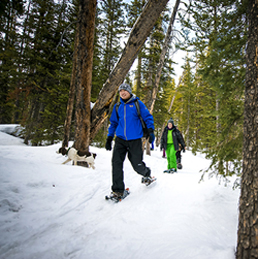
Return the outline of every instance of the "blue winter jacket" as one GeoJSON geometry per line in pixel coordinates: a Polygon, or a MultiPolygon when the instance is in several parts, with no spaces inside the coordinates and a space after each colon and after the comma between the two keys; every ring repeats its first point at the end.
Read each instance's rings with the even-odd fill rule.
{"type": "Polygon", "coordinates": [[[110,119],[110,125],[108,131],[108,136],[114,137],[114,133],[118,137],[125,140],[131,140],[138,139],[143,137],[143,131],[141,122],[137,112],[137,109],[134,102],[137,98],[138,101],[142,118],[146,124],[148,129],[151,128],[154,130],[154,122],[153,117],[150,113],[147,108],[142,101],[138,100],[140,99],[133,94],[132,97],[125,103],[120,96],[120,104],[118,110],[118,117],[116,111],[116,103],[114,106],[110,119]]]}

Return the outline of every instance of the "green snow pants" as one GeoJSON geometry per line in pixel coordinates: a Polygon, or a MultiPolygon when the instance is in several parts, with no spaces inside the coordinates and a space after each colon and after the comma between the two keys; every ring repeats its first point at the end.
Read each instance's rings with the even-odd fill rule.
{"type": "Polygon", "coordinates": [[[177,164],[176,155],[176,151],[174,147],[174,144],[167,144],[166,154],[167,156],[167,160],[168,164],[167,169],[170,169],[175,168],[177,171],[177,164]]]}

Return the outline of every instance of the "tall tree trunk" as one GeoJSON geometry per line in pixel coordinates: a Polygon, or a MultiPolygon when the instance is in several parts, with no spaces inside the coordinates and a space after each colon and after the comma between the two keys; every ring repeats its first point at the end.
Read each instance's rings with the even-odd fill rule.
{"type": "MultiPolygon", "coordinates": [[[[148,67],[147,80],[146,87],[145,87],[147,91],[146,92],[145,90],[146,94],[144,98],[145,100],[144,102],[147,108],[149,109],[152,101],[151,101],[153,86],[153,64],[154,62],[152,57],[153,55],[153,46],[154,44],[152,35],[150,35],[149,40],[150,47],[149,48],[149,55],[150,57],[148,63],[149,61],[148,67]]],[[[148,140],[147,138],[145,142],[144,140],[146,152],[147,155],[151,155],[150,148],[150,144],[148,140]]]]}
{"type": "MultiPolygon", "coordinates": [[[[219,132],[220,130],[219,117],[220,119],[219,114],[219,110],[220,106],[219,108],[220,104],[219,106],[220,102],[218,98],[216,100],[216,114],[217,112],[216,119],[216,124],[217,140],[217,145],[219,145],[219,132]]],[[[217,93],[216,96],[218,95],[217,93]]]]}
{"type": "Polygon", "coordinates": [[[82,151],[89,151],[90,137],[90,128],[91,108],[90,104],[91,98],[92,73],[93,59],[93,47],[94,41],[95,19],[97,0],[80,0],[79,15],[79,21],[77,57],[78,81],[77,96],[76,119],[76,132],[74,146],[77,150],[82,151]]]}
{"type": "Polygon", "coordinates": [[[190,145],[190,138],[189,134],[190,128],[190,113],[191,111],[190,104],[191,106],[190,101],[190,96],[188,100],[187,111],[187,127],[186,132],[188,132],[186,140],[186,144],[188,148],[190,145]]]}
{"type": "Polygon", "coordinates": [[[146,39],[150,33],[154,25],[160,14],[167,4],[168,0],[149,0],[146,4],[141,14],[137,20],[133,27],[127,43],[120,59],[109,76],[101,91],[95,104],[92,110],[91,136],[91,140],[93,140],[99,129],[108,116],[110,105],[114,96],[117,91],[119,86],[124,80],[135,59],[146,39]]]}
{"type": "Polygon", "coordinates": [[[70,132],[72,117],[74,103],[76,84],[76,70],[77,70],[76,66],[77,62],[76,63],[77,58],[78,40],[78,25],[77,27],[77,31],[75,37],[75,43],[73,57],[73,66],[71,78],[69,95],[67,109],[66,114],[66,118],[64,126],[64,136],[63,140],[62,147],[68,147],[68,144],[70,136],[70,132]]]}
{"type": "Polygon", "coordinates": [[[258,258],[258,162],[258,108],[257,104],[258,96],[258,0],[250,0],[248,12],[247,14],[249,26],[249,35],[247,44],[246,55],[247,62],[246,71],[245,107],[244,122],[244,133],[243,156],[243,167],[241,185],[241,192],[239,206],[239,214],[238,237],[236,259],[251,259],[258,258]]]}
{"type": "MultiPolygon", "coordinates": [[[[150,60],[149,70],[147,84],[147,93],[145,97],[145,103],[148,108],[148,110],[151,104],[151,99],[153,84],[153,79],[152,81],[153,75],[153,62],[154,61],[150,60]]],[[[150,149],[150,145],[149,141],[146,140],[145,143],[146,151],[146,155],[151,155],[150,149]]],[[[152,55],[152,53],[149,54],[152,55]]]]}
{"type": "Polygon", "coordinates": [[[170,18],[170,22],[169,25],[164,42],[159,62],[158,67],[156,74],[155,81],[152,93],[152,97],[151,100],[152,102],[150,106],[150,112],[152,115],[153,111],[155,102],[158,91],[159,84],[162,71],[165,59],[165,56],[167,52],[169,45],[171,37],[172,27],[174,23],[175,19],[179,4],[180,4],[180,0],[177,0],[174,7],[172,14],[170,18]]]}
{"type": "MultiPolygon", "coordinates": [[[[27,26],[28,28],[27,22],[29,18],[31,5],[31,0],[28,3],[27,7],[26,15],[23,22],[23,29],[22,34],[24,37],[22,37],[20,45],[19,54],[20,57],[23,57],[25,47],[24,47],[25,36],[27,32],[27,26]]],[[[20,118],[23,116],[21,116],[20,105],[20,100],[21,84],[21,80],[19,80],[17,81],[16,90],[16,97],[15,104],[19,111],[16,111],[14,115],[14,123],[18,123],[20,118]]],[[[22,65],[20,64],[18,64],[18,68],[19,74],[21,74],[23,69],[22,65]]]]}
{"type": "MultiPolygon", "coordinates": [[[[168,112],[169,114],[171,110],[176,96],[177,90],[180,85],[182,81],[183,75],[180,77],[180,79],[176,88],[175,94],[174,95],[170,103],[169,110],[168,108],[168,112]]],[[[164,121],[161,131],[161,133],[158,140],[156,141],[156,145],[159,145],[161,140],[162,134],[167,123],[165,122],[164,121]]]]}
{"type": "Polygon", "coordinates": [[[142,58],[141,51],[138,56],[138,63],[136,73],[136,96],[138,96],[140,91],[141,83],[141,71],[142,73],[141,69],[142,71],[141,65],[142,67],[142,58]]]}

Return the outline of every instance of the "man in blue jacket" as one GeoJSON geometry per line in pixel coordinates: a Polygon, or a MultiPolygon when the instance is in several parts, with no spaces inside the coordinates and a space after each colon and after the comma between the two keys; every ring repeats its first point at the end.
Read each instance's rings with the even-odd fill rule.
{"type": "Polygon", "coordinates": [[[123,165],[127,152],[128,154],[128,158],[133,168],[138,174],[142,175],[142,183],[149,184],[154,180],[151,177],[151,170],[147,167],[143,161],[143,154],[141,137],[143,137],[143,128],[136,109],[135,101],[138,100],[141,116],[148,129],[149,137],[149,143],[153,142],[155,138],[154,133],[154,121],[152,116],[142,101],[132,93],[130,85],[124,83],[119,86],[120,102],[118,109],[115,107],[119,104],[115,104],[110,119],[110,125],[108,131],[108,135],[105,146],[106,150],[112,150],[112,141],[116,133],[115,143],[112,160],[112,179],[113,183],[111,188],[113,192],[112,194],[122,198],[125,188],[124,182],[123,165]]]}

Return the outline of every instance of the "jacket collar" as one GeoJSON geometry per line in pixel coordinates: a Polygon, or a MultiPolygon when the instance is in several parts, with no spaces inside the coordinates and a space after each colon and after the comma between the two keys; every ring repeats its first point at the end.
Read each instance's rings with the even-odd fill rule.
{"type": "Polygon", "coordinates": [[[134,101],[138,98],[135,94],[132,94],[131,98],[127,101],[125,102],[120,96],[120,102],[124,104],[133,102],[134,101]]]}

